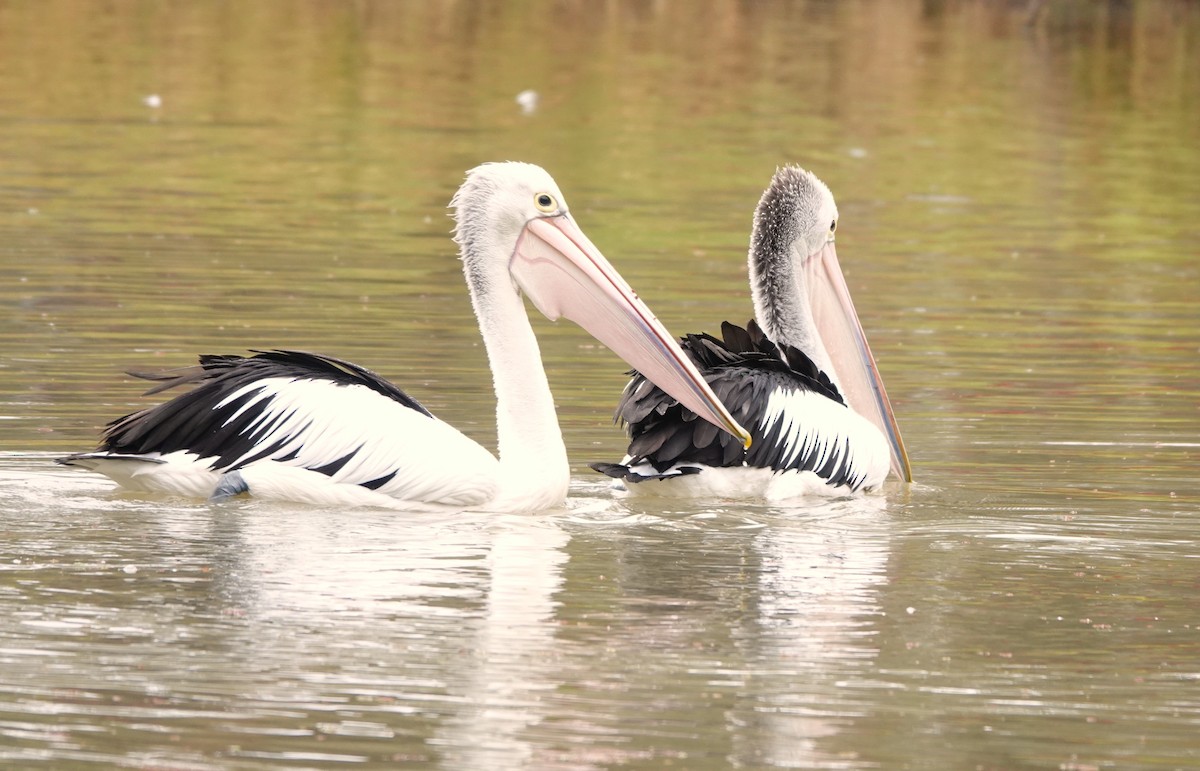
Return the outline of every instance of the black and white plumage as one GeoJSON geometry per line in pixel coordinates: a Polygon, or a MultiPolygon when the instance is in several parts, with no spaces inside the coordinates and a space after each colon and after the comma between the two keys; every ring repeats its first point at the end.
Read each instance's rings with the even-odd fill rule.
{"type": "Polygon", "coordinates": [[[745,328],[722,322],[722,340],[704,333],[687,335],[680,342],[720,399],[729,406],[736,420],[751,428],[753,441],[749,450],[724,436],[635,372],[616,410],[630,430],[629,457],[621,464],[592,464],[595,469],[633,482],[696,474],[714,469],[768,469],[774,472],[812,472],[826,485],[856,490],[863,487],[873,464],[886,461],[886,447],[877,447],[877,431],[864,419],[848,411],[839,391],[800,349],[776,344],[766,337],[753,319],[745,328]],[[870,448],[883,451],[878,458],[871,457],[870,448]]]}
{"type": "Polygon", "coordinates": [[[258,497],[336,505],[374,505],[408,509],[534,510],[562,504],[570,481],[566,453],[537,344],[524,308],[523,293],[549,318],[571,318],[706,419],[747,438],[673,339],[575,224],[555,183],[543,169],[525,163],[486,164],[470,172],[452,202],[464,273],[492,368],[497,402],[498,457],[437,418],[400,389],[364,368],[330,357],[294,351],[263,351],[251,356],[204,356],[198,366],[146,378],[162,381],[150,394],[183,385],[191,388],[168,401],[110,422],[98,451],[70,455],[59,462],[103,473],[128,489],[220,498],[246,492],[258,497]]]}
{"type": "Polygon", "coordinates": [[[434,500],[443,505],[468,505],[488,492],[488,474],[462,472],[475,467],[486,469],[494,460],[483,448],[441,421],[395,385],[364,368],[330,357],[298,351],[261,351],[250,357],[227,355],[201,356],[199,366],[156,374],[133,373],[143,379],[162,381],[146,395],[189,385],[190,389],[166,402],[113,420],[106,428],[101,451],[70,456],[64,462],[104,472],[130,490],[166,492],[193,497],[224,497],[253,489],[261,497],[385,505],[396,492],[416,500],[434,500]],[[444,452],[460,453],[460,463],[431,466],[420,462],[435,438],[444,452]]]}
{"type": "Polygon", "coordinates": [[[593,463],[593,468],[623,481],[630,491],[642,494],[782,498],[811,494],[841,494],[879,488],[891,470],[909,482],[912,475],[890,406],[845,285],[832,243],[838,214],[830,190],[809,172],[793,167],[780,168],[756,208],[749,258],[750,281],[756,316],[744,329],[724,321],[721,340],[708,334],[687,335],[681,345],[734,416],[753,436],[749,449],[725,440],[688,410],[635,371],[617,407],[616,418],[627,425],[631,442],[621,463],[593,463]]]}

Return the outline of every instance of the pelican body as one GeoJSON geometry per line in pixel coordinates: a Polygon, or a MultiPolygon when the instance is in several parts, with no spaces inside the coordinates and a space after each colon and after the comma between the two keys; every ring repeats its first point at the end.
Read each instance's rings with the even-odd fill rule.
{"type": "Polygon", "coordinates": [[[681,345],[737,420],[751,432],[750,446],[732,442],[694,412],[635,370],[617,406],[616,419],[625,423],[631,439],[626,456],[620,463],[596,463],[591,467],[620,480],[630,492],[646,495],[787,498],[803,495],[838,495],[878,489],[891,472],[911,482],[911,470],[890,403],[845,283],[833,243],[839,214],[830,190],[811,173],[795,167],[779,168],[756,208],[748,262],[755,317],[743,328],[724,321],[721,339],[707,334],[687,335],[681,345]]]}
{"type": "Polygon", "coordinates": [[[99,450],[63,457],[59,462],[103,473],[127,489],[220,499],[245,492],[258,497],[332,505],[370,505],[419,510],[468,509],[531,511],[562,504],[570,481],[568,461],[540,353],[521,295],[526,296],[549,319],[572,319],[696,414],[748,439],[674,339],[576,224],[556,183],[543,169],[527,163],[486,164],[471,171],[451,202],[463,270],[492,369],[497,405],[498,455],[492,453],[436,417],[399,388],[366,369],[332,357],[297,351],[260,351],[251,356],[201,356],[198,366],[146,378],[162,381],[148,394],[184,385],[191,388],[158,405],[116,419],[107,426],[99,450]]]}

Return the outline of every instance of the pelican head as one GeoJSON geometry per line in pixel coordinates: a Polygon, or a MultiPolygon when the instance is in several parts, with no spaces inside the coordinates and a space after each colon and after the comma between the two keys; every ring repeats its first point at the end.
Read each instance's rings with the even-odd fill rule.
{"type": "Polygon", "coordinates": [[[456,220],[455,234],[473,302],[483,325],[504,291],[524,294],[544,316],[554,321],[563,316],[575,322],[650,380],[705,419],[749,443],[749,434],[735,421],[667,330],[575,223],[563,194],[547,172],[529,163],[488,163],[473,169],[451,202],[456,220]]]}

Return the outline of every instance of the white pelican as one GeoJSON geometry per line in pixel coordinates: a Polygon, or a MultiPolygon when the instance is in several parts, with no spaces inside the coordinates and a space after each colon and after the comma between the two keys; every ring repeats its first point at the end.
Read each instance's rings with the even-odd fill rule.
{"type": "Polygon", "coordinates": [[[330,357],[294,351],[265,351],[253,356],[202,356],[198,367],[144,378],[165,381],[149,394],[183,384],[193,388],[164,403],[120,418],[107,425],[100,449],[59,459],[63,463],[103,473],[126,488],[219,499],[245,492],[260,497],[334,505],[372,505],[421,510],[456,509],[531,511],[562,504],[568,491],[569,464],[539,350],[521,296],[523,292],[547,318],[568,317],[707,420],[748,439],[671,336],[575,223],[555,182],[542,168],[522,163],[485,164],[471,171],[454,197],[455,238],[494,378],[497,407],[498,457],[435,417],[400,389],[365,369],[330,357]]]}
{"type": "Polygon", "coordinates": [[[755,316],[744,329],[724,321],[721,341],[707,334],[688,335],[681,342],[717,394],[753,438],[748,449],[718,433],[690,410],[635,371],[617,407],[616,418],[626,424],[632,441],[621,464],[593,463],[592,468],[619,479],[633,492],[659,495],[785,498],[808,494],[836,495],[879,488],[890,471],[911,482],[911,469],[888,399],[850,297],[833,244],[839,214],[829,188],[811,173],[795,167],[779,168],[756,208],[748,262],[755,316]]]}

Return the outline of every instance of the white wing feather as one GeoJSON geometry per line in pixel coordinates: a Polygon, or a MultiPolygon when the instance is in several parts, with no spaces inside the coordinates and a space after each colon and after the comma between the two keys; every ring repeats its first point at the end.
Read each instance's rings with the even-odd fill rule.
{"type": "Polygon", "coordinates": [[[803,459],[813,457],[813,463],[804,464],[820,470],[834,455],[840,465],[848,465],[850,477],[864,480],[859,487],[872,490],[882,484],[890,468],[890,455],[886,440],[874,425],[845,406],[814,392],[796,389],[778,388],[771,393],[759,422],[761,436],[771,436],[774,430],[775,448],[781,460],[780,466],[795,467],[803,459]]]}
{"type": "Polygon", "coordinates": [[[314,470],[347,460],[329,476],[332,483],[356,485],[370,484],[378,493],[403,500],[460,505],[482,504],[497,494],[499,465],[493,455],[450,425],[405,406],[365,386],[307,379],[267,378],[248,385],[224,398],[221,405],[255,394],[225,425],[250,409],[260,414],[241,434],[255,443],[231,467],[269,460],[314,470]]]}

